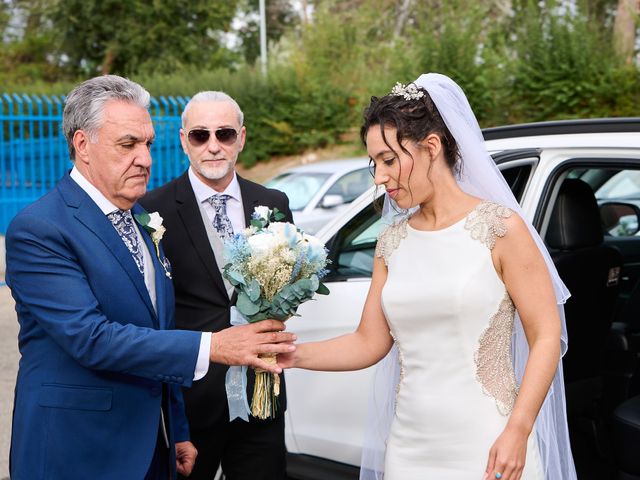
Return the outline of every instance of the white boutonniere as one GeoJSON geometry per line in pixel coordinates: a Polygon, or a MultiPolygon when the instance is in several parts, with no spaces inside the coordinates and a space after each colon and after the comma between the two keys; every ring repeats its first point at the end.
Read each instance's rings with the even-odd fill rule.
{"type": "Polygon", "coordinates": [[[150,235],[155,247],[157,257],[163,267],[165,274],[169,279],[171,276],[168,259],[160,257],[159,243],[167,229],[163,225],[163,219],[158,212],[149,213],[145,212],[140,214],[133,214],[136,220],[150,235]]]}

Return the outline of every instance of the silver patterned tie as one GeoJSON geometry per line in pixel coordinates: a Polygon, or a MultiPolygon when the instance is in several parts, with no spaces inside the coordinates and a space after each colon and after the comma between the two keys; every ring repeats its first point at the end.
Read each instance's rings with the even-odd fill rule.
{"type": "Polygon", "coordinates": [[[142,249],[134,224],[134,220],[129,210],[115,210],[107,215],[107,216],[122,239],[132,256],[137,266],[140,273],[144,275],[144,261],[142,249]]]}
{"type": "Polygon", "coordinates": [[[232,239],[234,234],[232,225],[227,213],[227,202],[230,196],[225,194],[219,195],[216,194],[208,198],[207,200],[214,209],[215,213],[213,220],[213,225],[218,234],[223,241],[230,239],[232,239]]]}

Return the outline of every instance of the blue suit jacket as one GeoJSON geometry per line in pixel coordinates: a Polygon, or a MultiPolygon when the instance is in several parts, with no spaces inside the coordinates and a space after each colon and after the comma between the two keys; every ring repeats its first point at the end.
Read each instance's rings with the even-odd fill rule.
{"type": "MultiPolygon", "coordinates": [[[[10,224],[6,237],[7,267],[6,277],[14,298],[20,326],[19,345],[21,356],[16,387],[11,447],[11,476],[13,480],[72,479],[143,479],[152,458],[158,432],[163,383],[167,384],[171,442],[189,439],[180,387],[191,385],[197,358],[201,333],[174,330],[174,299],[172,285],[157,257],[149,235],[140,228],[154,262],[156,274],[157,314],[152,304],[142,276],[128,250],[108,219],[90,198],[67,174],[52,191],[20,212],[10,224]]],[[[132,212],[143,211],[137,204],[132,212]]]]}

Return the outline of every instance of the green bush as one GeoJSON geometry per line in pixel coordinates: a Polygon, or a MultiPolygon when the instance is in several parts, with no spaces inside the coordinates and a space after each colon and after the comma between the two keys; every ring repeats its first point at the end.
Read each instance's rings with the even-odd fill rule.
{"type": "Polygon", "coordinates": [[[480,123],[486,125],[494,125],[504,123],[505,74],[505,47],[499,35],[500,28],[491,17],[489,8],[481,3],[469,2],[462,0],[456,0],[424,10],[422,18],[411,30],[412,42],[415,46],[412,51],[412,66],[411,77],[415,78],[423,73],[432,72],[442,73],[451,77],[463,88],[480,123]]]}
{"type": "Polygon", "coordinates": [[[554,119],[637,115],[638,92],[640,88],[640,72],[636,66],[626,64],[614,51],[612,31],[590,17],[585,7],[579,4],[577,12],[557,13],[554,1],[545,7],[530,3],[520,14],[517,40],[512,44],[517,57],[512,74],[511,103],[514,119],[521,121],[534,121],[554,119]]]}

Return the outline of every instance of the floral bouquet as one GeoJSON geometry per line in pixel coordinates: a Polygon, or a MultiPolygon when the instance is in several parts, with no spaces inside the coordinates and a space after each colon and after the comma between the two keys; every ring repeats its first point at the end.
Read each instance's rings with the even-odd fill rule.
{"type": "MultiPolygon", "coordinates": [[[[327,254],[325,246],[315,237],[305,234],[290,223],[282,222],[284,215],[276,209],[272,210],[264,206],[255,207],[250,226],[225,244],[224,254],[226,263],[223,269],[223,275],[234,287],[238,295],[235,310],[232,309],[232,323],[251,323],[271,318],[283,321],[295,315],[299,305],[312,298],[314,294],[328,294],[329,290],[320,281],[326,272],[327,254]],[[242,315],[240,320],[233,318],[242,315]]],[[[260,419],[272,418],[275,414],[280,385],[279,376],[257,369],[250,413],[260,419]]],[[[276,363],[276,354],[267,354],[260,357],[271,363],[276,363]]],[[[231,405],[234,395],[227,389],[230,405],[230,415],[235,418],[231,405]]],[[[242,385],[237,385],[236,393],[240,392],[242,385]]],[[[242,413],[236,415],[247,420],[242,413]]],[[[248,407],[245,396],[244,403],[248,407]]]]}

